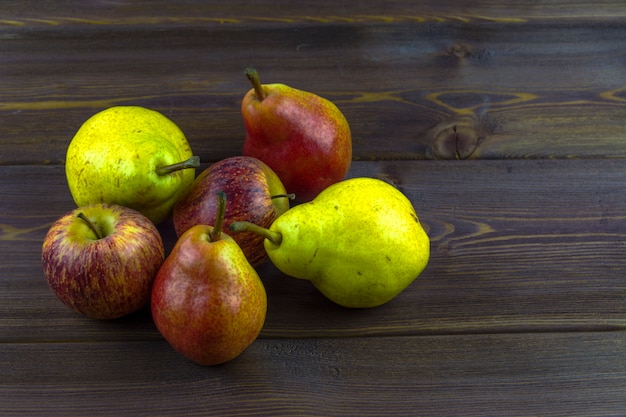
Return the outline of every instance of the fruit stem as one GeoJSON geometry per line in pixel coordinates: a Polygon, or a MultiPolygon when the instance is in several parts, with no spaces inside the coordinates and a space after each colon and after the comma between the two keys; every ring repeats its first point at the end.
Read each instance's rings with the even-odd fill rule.
{"type": "Polygon", "coordinates": [[[250,222],[244,221],[238,221],[230,224],[229,229],[233,232],[250,232],[255,233],[264,237],[277,246],[281,244],[282,240],[282,234],[262,227],[250,222]]]}
{"type": "Polygon", "coordinates": [[[198,168],[200,165],[200,160],[199,156],[192,156],[192,157],[184,161],[165,166],[157,167],[156,170],[157,175],[166,175],[179,170],[191,168],[198,168]]]}
{"type": "Polygon", "coordinates": [[[77,217],[84,221],[88,226],[94,233],[96,237],[97,240],[99,240],[103,238],[103,237],[100,231],[94,223],[85,215],[81,212],[77,213],[77,217]]]}
{"type": "Polygon", "coordinates": [[[252,84],[256,95],[260,102],[266,98],[266,94],[264,90],[260,81],[260,78],[257,71],[254,67],[250,66],[245,70],[245,75],[252,84]]]}
{"type": "Polygon", "coordinates": [[[223,225],[223,221],[225,216],[226,202],[226,195],[224,191],[220,191],[216,194],[218,199],[218,210],[217,210],[215,223],[213,229],[209,234],[211,242],[215,242],[220,240],[223,225]]]}
{"type": "Polygon", "coordinates": [[[287,194],[280,194],[271,196],[271,199],[284,198],[286,198],[290,200],[294,200],[295,198],[295,194],[293,193],[289,193],[287,194]]]}

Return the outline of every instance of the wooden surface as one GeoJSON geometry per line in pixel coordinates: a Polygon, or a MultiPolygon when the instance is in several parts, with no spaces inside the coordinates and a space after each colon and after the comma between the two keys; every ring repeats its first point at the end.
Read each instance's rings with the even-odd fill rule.
{"type": "MultiPolygon", "coordinates": [[[[597,3],[579,1],[502,3],[479,1],[465,7],[452,0],[424,2],[222,2],[91,2],[11,0],[2,2],[0,26],[0,415],[120,416],[217,415],[623,416],[626,412],[626,114],[626,9],[620,0],[597,3]],[[40,257],[42,239],[53,220],[74,207],[64,179],[65,149],[79,125],[95,112],[117,103],[143,105],[163,112],[181,127],[204,165],[241,152],[244,132],[238,106],[249,85],[242,72],[249,64],[256,65],[264,82],[281,82],[322,95],[336,102],[352,125],[355,159],[349,176],[375,176],[394,182],[413,202],[432,239],[432,259],[422,276],[393,302],[372,310],[346,310],[327,301],[307,283],[282,276],[270,263],[259,268],[269,295],[268,319],[259,339],[239,358],[221,367],[198,367],[176,354],[157,332],[147,310],[113,322],[94,321],[73,314],[56,299],[44,281],[40,257]]],[[[171,223],[160,225],[168,249],[175,241],[171,223]]]]}

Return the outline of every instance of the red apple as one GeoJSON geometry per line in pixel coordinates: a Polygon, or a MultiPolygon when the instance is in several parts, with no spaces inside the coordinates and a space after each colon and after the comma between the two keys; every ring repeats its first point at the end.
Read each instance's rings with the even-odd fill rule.
{"type": "MultiPolygon", "coordinates": [[[[267,227],[281,214],[289,209],[289,200],[282,182],[269,166],[256,158],[243,156],[236,156],[224,159],[208,167],[197,177],[188,191],[175,205],[173,211],[173,222],[176,233],[179,237],[191,227],[199,224],[214,225],[218,208],[216,193],[222,190],[226,195],[228,202],[224,219],[225,230],[232,222],[244,220],[267,227]]],[[[245,232],[233,236],[252,265],[257,266],[267,259],[262,237],[249,232],[245,232]]]]}
{"type": "Polygon", "coordinates": [[[195,225],[183,233],[160,268],[153,286],[151,303],[152,317],[159,332],[177,352],[201,365],[215,365],[229,361],[240,355],[258,336],[264,324],[267,308],[267,297],[262,281],[237,244],[231,237],[221,232],[224,218],[225,193],[218,193],[219,205],[214,227],[205,225],[195,225]]]}
{"type": "Polygon", "coordinates": [[[248,67],[246,74],[254,86],[242,99],[241,111],[246,130],[246,137],[243,148],[243,155],[256,157],[271,167],[281,179],[285,187],[290,193],[294,193],[297,201],[306,202],[311,200],[327,187],[344,179],[351,165],[352,155],[352,145],[350,128],[346,119],[334,103],[315,94],[290,87],[283,84],[261,84],[256,70],[248,67]]]}
{"type": "Polygon", "coordinates": [[[99,319],[112,319],[121,317],[136,311],[148,303],[151,295],[151,286],[158,270],[164,260],[164,247],[161,236],[153,223],[138,211],[118,205],[94,204],[75,209],[58,218],[51,226],[44,239],[42,250],[42,261],[46,279],[54,294],[68,307],[88,317],[99,319]]]}

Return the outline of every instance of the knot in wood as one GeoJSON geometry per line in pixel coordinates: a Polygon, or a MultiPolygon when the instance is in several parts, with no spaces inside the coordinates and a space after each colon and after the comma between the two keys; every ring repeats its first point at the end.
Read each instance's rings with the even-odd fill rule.
{"type": "Polygon", "coordinates": [[[479,138],[479,133],[474,126],[454,123],[435,129],[432,144],[432,156],[436,159],[457,159],[457,160],[469,158],[475,150],[477,146],[479,138]]]}
{"type": "Polygon", "coordinates": [[[464,58],[470,55],[471,51],[471,49],[468,45],[458,44],[458,43],[449,47],[447,51],[448,54],[457,58],[460,59],[464,58]]]}

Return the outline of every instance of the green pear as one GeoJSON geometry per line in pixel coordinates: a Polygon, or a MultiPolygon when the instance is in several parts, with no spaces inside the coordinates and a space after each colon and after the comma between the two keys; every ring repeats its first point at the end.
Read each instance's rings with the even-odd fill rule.
{"type": "Polygon", "coordinates": [[[66,177],[71,194],[77,206],[99,203],[119,204],[139,211],[156,224],[167,218],[176,202],[192,183],[195,177],[195,168],[199,166],[199,159],[193,156],[188,142],[182,131],[169,119],[159,112],[138,106],[115,106],[94,114],[80,127],[68,146],[66,157],[66,177]]]}
{"type": "Polygon", "coordinates": [[[230,227],[232,231],[253,231],[265,236],[264,244],[268,255],[273,264],[285,274],[296,278],[307,279],[329,299],[342,306],[360,308],[379,306],[393,299],[415,280],[427,266],[430,253],[430,242],[409,199],[400,191],[386,182],[372,178],[354,178],[339,182],[327,188],[310,202],[295,206],[276,219],[268,230],[248,222],[234,222],[230,227]]]}

